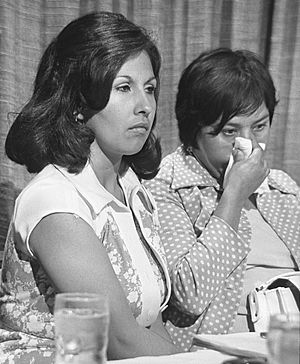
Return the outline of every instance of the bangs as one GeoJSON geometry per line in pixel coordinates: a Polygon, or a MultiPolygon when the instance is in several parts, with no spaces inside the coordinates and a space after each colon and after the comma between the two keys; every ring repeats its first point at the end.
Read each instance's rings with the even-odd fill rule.
{"type": "Polygon", "coordinates": [[[216,94],[214,96],[211,100],[211,104],[208,109],[212,110],[211,115],[207,115],[208,119],[205,120],[205,124],[210,125],[214,121],[221,119],[215,131],[217,135],[230,119],[238,115],[250,115],[256,111],[265,101],[265,93],[261,86],[256,83],[255,80],[249,78],[242,81],[240,80],[232,80],[216,94]]]}

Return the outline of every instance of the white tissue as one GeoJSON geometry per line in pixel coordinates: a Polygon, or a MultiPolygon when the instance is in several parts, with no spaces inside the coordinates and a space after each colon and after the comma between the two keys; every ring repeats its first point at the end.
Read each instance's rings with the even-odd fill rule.
{"type": "MultiPolygon", "coordinates": [[[[252,152],[252,140],[241,137],[236,137],[235,140],[234,148],[236,148],[240,150],[244,153],[246,159],[247,158],[248,158],[252,152]]],[[[269,190],[268,184],[267,182],[267,178],[265,178],[265,179],[255,192],[256,193],[261,194],[269,190]]],[[[228,173],[232,167],[232,166],[234,162],[233,156],[231,153],[230,157],[224,176],[224,181],[223,185],[224,185],[227,178],[228,173]]],[[[259,143],[260,147],[264,150],[265,150],[265,143],[259,143]]]]}

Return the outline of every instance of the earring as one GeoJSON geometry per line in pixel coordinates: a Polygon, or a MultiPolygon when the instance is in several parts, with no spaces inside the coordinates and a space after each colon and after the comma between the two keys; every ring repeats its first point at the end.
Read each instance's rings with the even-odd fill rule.
{"type": "Polygon", "coordinates": [[[192,146],[188,146],[186,149],[186,150],[188,153],[189,154],[193,155],[193,150],[192,146]]]}
{"type": "Polygon", "coordinates": [[[84,118],[83,114],[77,111],[74,111],[73,114],[75,118],[75,121],[78,122],[82,123],[84,120],[84,118]]]}

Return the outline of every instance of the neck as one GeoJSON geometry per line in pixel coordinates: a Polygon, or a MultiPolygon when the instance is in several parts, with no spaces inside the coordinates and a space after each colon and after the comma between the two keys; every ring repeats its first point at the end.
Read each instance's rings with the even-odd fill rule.
{"type": "Polygon", "coordinates": [[[123,192],[120,186],[118,179],[120,173],[123,169],[122,157],[118,158],[114,160],[110,159],[99,147],[97,143],[93,142],[91,146],[90,161],[91,166],[98,180],[104,188],[118,199],[124,203],[124,197],[123,192]]]}

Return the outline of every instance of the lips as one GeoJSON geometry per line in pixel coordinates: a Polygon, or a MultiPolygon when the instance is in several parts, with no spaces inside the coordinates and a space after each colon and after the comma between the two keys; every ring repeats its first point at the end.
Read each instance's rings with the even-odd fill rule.
{"type": "Polygon", "coordinates": [[[140,129],[145,129],[147,132],[149,128],[149,124],[144,122],[139,122],[141,123],[138,123],[129,128],[129,130],[140,129]]]}

